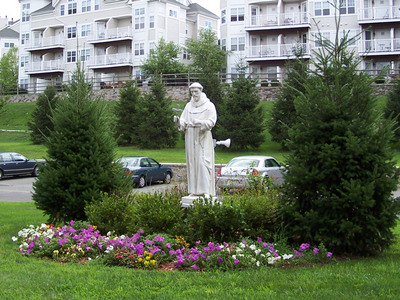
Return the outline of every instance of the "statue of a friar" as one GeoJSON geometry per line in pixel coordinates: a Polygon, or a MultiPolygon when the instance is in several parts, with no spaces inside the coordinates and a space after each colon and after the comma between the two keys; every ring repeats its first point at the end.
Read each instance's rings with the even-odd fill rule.
{"type": "Polygon", "coordinates": [[[206,94],[202,92],[203,87],[199,82],[194,82],[188,87],[191,95],[191,100],[186,105],[180,117],[175,116],[174,119],[178,126],[179,130],[185,131],[185,138],[186,160],[187,167],[188,189],[190,196],[215,196],[215,169],[214,144],[211,129],[215,126],[217,119],[217,113],[214,104],[207,98],[206,94]]]}

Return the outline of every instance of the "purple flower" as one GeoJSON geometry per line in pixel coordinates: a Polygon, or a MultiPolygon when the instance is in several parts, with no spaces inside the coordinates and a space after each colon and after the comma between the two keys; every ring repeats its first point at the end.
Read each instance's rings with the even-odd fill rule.
{"type": "Polygon", "coordinates": [[[166,243],[165,245],[169,250],[171,247],[170,243],[166,243]]]}
{"type": "Polygon", "coordinates": [[[234,262],[234,264],[238,264],[240,261],[237,259],[235,259],[234,262]]]}
{"type": "Polygon", "coordinates": [[[60,246],[62,246],[64,242],[62,239],[58,239],[58,242],[60,246]]]}
{"type": "Polygon", "coordinates": [[[155,237],[154,240],[155,241],[163,242],[165,239],[164,237],[158,235],[158,236],[155,237]]]}
{"type": "Polygon", "coordinates": [[[319,253],[319,249],[318,248],[314,248],[313,251],[314,254],[318,254],[319,253]]]}
{"type": "Polygon", "coordinates": [[[217,257],[217,259],[221,264],[223,261],[224,260],[220,257],[217,257]]]}
{"type": "Polygon", "coordinates": [[[301,252],[309,248],[310,248],[310,244],[306,243],[304,243],[300,245],[299,251],[301,252]]]}
{"type": "Polygon", "coordinates": [[[144,230],[143,229],[139,229],[139,233],[142,234],[144,233],[144,230]]]}
{"type": "Polygon", "coordinates": [[[327,252],[326,257],[330,258],[330,256],[331,258],[333,254],[331,252],[327,252]]]}
{"type": "Polygon", "coordinates": [[[201,269],[196,265],[194,263],[191,267],[194,269],[199,270],[201,269]]]}
{"type": "Polygon", "coordinates": [[[70,223],[71,226],[73,226],[75,222],[76,221],[71,220],[70,223]]]}
{"type": "Polygon", "coordinates": [[[257,240],[257,242],[262,242],[262,238],[260,237],[258,237],[257,240]]]}
{"type": "Polygon", "coordinates": [[[200,244],[201,242],[201,240],[196,241],[196,244],[200,244]]]}

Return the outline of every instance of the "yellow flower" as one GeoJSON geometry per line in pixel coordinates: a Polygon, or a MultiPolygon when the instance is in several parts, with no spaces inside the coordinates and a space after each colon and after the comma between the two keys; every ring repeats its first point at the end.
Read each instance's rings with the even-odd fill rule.
{"type": "Polygon", "coordinates": [[[97,228],[97,226],[93,225],[95,226],[92,226],[95,231],[97,228]]]}
{"type": "Polygon", "coordinates": [[[138,261],[141,262],[142,262],[143,259],[140,257],[138,261]]]}
{"type": "Polygon", "coordinates": [[[58,250],[54,250],[53,253],[53,254],[58,255],[59,253],[59,251],[58,250]]]}
{"type": "Polygon", "coordinates": [[[149,265],[149,263],[150,262],[146,261],[145,260],[144,265],[148,266],[146,265],[149,265]]]}
{"type": "Polygon", "coordinates": [[[155,265],[156,261],[157,260],[151,260],[150,262],[154,265],[155,265]]]}
{"type": "Polygon", "coordinates": [[[152,258],[150,256],[146,256],[145,260],[146,259],[148,261],[152,258]]]}
{"type": "Polygon", "coordinates": [[[70,255],[72,256],[70,257],[75,258],[76,256],[76,254],[74,253],[70,255]]]}

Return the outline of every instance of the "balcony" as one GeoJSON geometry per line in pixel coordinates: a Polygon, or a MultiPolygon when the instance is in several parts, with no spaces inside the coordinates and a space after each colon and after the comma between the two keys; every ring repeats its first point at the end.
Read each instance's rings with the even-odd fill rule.
{"type": "Polygon", "coordinates": [[[64,62],[61,60],[47,60],[49,61],[45,61],[31,62],[26,70],[27,74],[33,75],[34,74],[56,73],[64,72],[64,62]]]}
{"type": "Polygon", "coordinates": [[[36,51],[46,50],[53,49],[64,49],[65,45],[65,40],[63,36],[53,36],[49,37],[46,37],[38,39],[35,39],[31,41],[29,46],[27,47],[27,51],[31,52],[36,51]]]}
{"type": "Polygon", "coordinates": [[[307,13],[301,12],[297,12],[295,13],[268,14],[263,15],[253,16],[250,19],[250,24],[246,25],[246,30],[274,29],[277,29],[277,27],[290,28],[309,28],[310,24],[309,19],[307,13]]]}
{"type": "Polygon", "coordinates": [[[381,7],[375,7],[371,8],[361,9],[359,15],[359,23],[362,24],[376,23],[389,22],[396,22],[400,21],[400,6],[385,6],[381,7]]]}
{"type": "Polygon", "coordinates": [[[295,50],[297,49],[303,51],[303,56],[310,56],[310,49],[309,44],[305,43],[294,43],[290,44],[263,45],[248,47],[247,52],[246,60],[249,61],[277,60],[283,60],[293,58],[295,57],[295,50]]]}
{"type": "Polygon", "coordinates": [[[88,41],[93,44],[100,43],[119,41],[128,40],[133,40],[133,32],[132,27],[120,27],[122,28],[117,28],[107,29],[104,31],[91,32],[88,37],[88,41]]]}
{"type": "Polygon", "coordinates": [[[132,53],[118,53],[116,54],[100,55],[92,57],[90,59],[88,62],[88,67],[92,69],[104,68],[117,67],[133,67],[133,62],[132,53]]]}
{"type": "Polygon", "coordinates": [[[365,40],[361,41],[360,50],[360,55],[366,56],[383,55],[400,55],[400,38],[396,38],[398,39],[383,39],[369,40],[365,40]]]}

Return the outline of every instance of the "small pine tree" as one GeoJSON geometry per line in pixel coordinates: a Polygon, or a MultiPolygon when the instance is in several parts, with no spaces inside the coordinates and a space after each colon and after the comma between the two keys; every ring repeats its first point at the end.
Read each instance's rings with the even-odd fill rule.
{"type": "Polygon", "coordinates": [[[394,141],[396,145],[399,145],[400,133],[400,79],[396,79],[392,88],[388,94],[388,98],[384,112],[385,119],[386,118],[394,118],[396,125],[394,133],[394,141]]]}
{"type": "Polygon", "coordinates": [[[46,164],[42,169],[37,181],[33,185],[34,190],[33,199],[37,208],[43,210],[49,217],[49,222],[65,222],[71,220],[87,220],[84,210],[86,204],[100,199],[100,192],[110,193],[126,186],[120,168],[114,163],[115,149],[115,141],[112,136],[108,123],[108,114],[105,102],[93,97],[90,84],[86,82],[83,72],[78,68],[74,75],[75,79],[70,85],[66,86],[66,93],[58,103],[53,115],[52,120],[54,127],[46,144],[47,152],[46,164]]]}
{"type": "Polygon", "coordinates": [[[302,241],[317,244],[321,242],[329,249],[338,253],[357,254],[375,254],[389,245],[393,240],[392,228],[396,223],[398,210],[391,194],[396,189],[398,182],[398,173],[389,148],[393,122],[383,120],[375,108],[371,87],[372,79],[366,74],[358,71],[359,60],[348,49],[349,38],[339,39],[338,33],[335,42],[319,40],[323,46],[321,51],[316,54],[316,60],[312,62],[313,72],[304,85],[304,93],[294,101],[298,119],[289,134],[291,152],[287,161],[289,168],[286,178],[287,185],[284,191],[282,209],[288,235],[297,242],[302,241]]]}
{"type": "Polygon", "coordinates": [[[264,114],[262,109],[259,105],[260,99],[256,92],[256,86],[257,82],[251,78],[241,74],[238,78],[233,81],[231,88],[228,88],[227,97],[224,108],[224,113],[219,119],[218,136],[232,139],[232,149],[239,150],[245,150],[249,148],[257,148],[265,141],[264,130],[264,114]]]}
{"type": "Polygon", "coordinates": [[[51,120],[51,117],[56,106],[58,99],[56,88],[52,86],[48,86],[43,93],[38,96],[35,107],[34,111],[32,112],[31,119],[28,123],[28,126],[31,131],[30,136],[31,141],[35,144],[40,144],[44,143],[49,136],[51,131],[53,130],[53,124],[51,120]]]}
{"type": "Polygon", "coordinates": [[[142,148],[155,149],[166,148],[175,146],[178,134],[176,127],[173,121],[174,114],[171,108],[171,98],[167,97],[166,93],[166,89],[160,77],[156,75],[153,79],[150,91],[151,92],[145,95],[139,106],[138,115],[138,119],[136,123],[137,127],[137,145],[142,148]]]}
{"type": "Polygon", "coordinates": [[[287,64],[287,69],[286,78],[284,81],[277,99],[274,103],[271,113],[271,117],[268,122],[268,126],[272,141],[280,143],[283,149],[287,149],[288,133],[289,130],[296,121],[297,115],[294,103],[295,98],[305,91],[303,86],[309,76],[308,67],[308,63],[301,58],[303,54],[300,48],[300,51],[295,51],[297,59],[294,61],[287,64]]]}
{"type": "Polygon", "coordinates": [[[136,85],[134,81],[128,81],[125,87],[120,89],[120,101],[116,105],[115,111],[116,121],[115,131],[117,139],[118,145],[133,145],[137,144],[137,126],[138,110],[137,106],[140,101],[141,95],[141,91],[136,85]]]}

